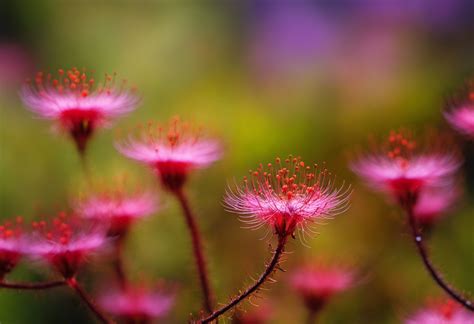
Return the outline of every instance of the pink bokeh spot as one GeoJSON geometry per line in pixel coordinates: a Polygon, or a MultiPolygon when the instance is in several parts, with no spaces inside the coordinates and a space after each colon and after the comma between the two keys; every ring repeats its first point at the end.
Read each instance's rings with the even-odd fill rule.
{"type": "Polygon", "coordinates": [[[330,298],[334,295],[350,289],[355,283],[355,277],[354,272],[346,268],[338,266],[330,266],[322,264],[314,264],[310,265],[304,266],[294,271],[290,278],[290,284],[292,288],[303,300],[306,306],[315,311],[317,311],[327,303],[330,298]]]}
{"type": "Polygon", "coordinates": [[[175,297],[173,292],[168,292],[157,288],[153,289],[141,286],[127,286],[126,288],[120,289],[113,288],[108,290],[98,299],[101,306],[109,313],[127,322],[140,323],[150,323],[156,319],[161,319],[167,316],[174,304],[175,297]]]}

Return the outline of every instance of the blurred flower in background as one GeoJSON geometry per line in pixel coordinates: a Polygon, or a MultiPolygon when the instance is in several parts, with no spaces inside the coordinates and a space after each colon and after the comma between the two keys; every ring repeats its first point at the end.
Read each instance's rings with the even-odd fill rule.
{"type": "Polygon", "coordinates": [[[19,86],[31,72],[34,65],[32,56],[22,44],[10,42],[0,42],[0,96],[15,96],[18,91],[19,86]]]}
{"type": "Polygon", "coordinates": [[[418,311],[406,320],[405,324],[474,324],[474,316],[471,312],[467,311],[452,301],[448,300],[443,303],[440,302],[434,303],[418,311]]]}
{"type": "Polygon", "coordinates": [[[168,316],[170,311],[174,304],[175,300],[175,293],[168,291],[162,287],[148,288],[144,286],[136,285],[138,286],[128,286],[124,288],[114,288],[110,287],[103,292],[99,297],[99,303],[106,311],[120,319],[126,323],[140,323],[145,324],[154,322],[158,319],[162,320],[168,316]]]}

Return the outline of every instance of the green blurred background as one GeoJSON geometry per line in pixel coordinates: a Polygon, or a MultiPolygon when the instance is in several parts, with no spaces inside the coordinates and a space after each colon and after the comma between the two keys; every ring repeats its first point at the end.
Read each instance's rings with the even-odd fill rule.
{"type": "MultiPolygon", "coordinates": [[[[306,248],[297,240],[289,244],[290,255],[284,267],[290,271],[299,263],[323,256],[331,260],[356,263],[368,275],[363,284],[336,298],[327,308],[321,318],[322,323],[398,323],[429,297],[443,296],[425,272],[406,231],[406,222],[398,209],[387,205],[382,197],[369,191],[348,169],[348,155],[372,134],[382,134],[401,126],[421,130],[430,125],[448,129],[441,112],[445,98],[472,73],[474,52],[473,27],[474,4],[469,0],[444,0],[399,2],[392,0],[384,2],[359,0],[331,1],[169,1],[3,1],[0,8],[0,213],[0,219],[21,215],[28,219],[65,207],[83,176],[75,150],[69,139],[51,134],[48,122],[36,119],[21,103],[17,92],[22,80],[38,69],[45,70],[76,66],[103,72],[116,72],[138,87],[144,101],[139,109],[114,125],[118,129],[149,120],[165,121],[175,114],[206,127],[226,144],[223,160],[194,176],[188,188],[205,240],[213,286],[222,302],[260,272],[269,253],[267,240],[260,240],[264,232],[244,230],[236,216],[222,210],[222,199],[227,182],[245,175],[250,167],[293,153],[308,162],[326,161],[329,168],[355,187],[351,209],[322,227],[306,248]]],[[[134,228],[127,250],[127,267],[135,280],[163,279],[180,284],[177,304],[168,322],[183,323],[200,309],[200,291],[195,274],[189,239],[179,208],[169,194],[161,193],[167,208],[134,228]]],[[[432,233],[430,245],[434,260],[452,283],[474,293],[473,189],[474,185],[474,150],[472,144],[462,143],[466,158],[464,169],[466,192],[456,211],[444,219],[432,233]]],[[[5,324],[36,323],[92,323],[90,314],[68,290],[37,293],[0,291],[0,323],[5,324]]],[[[151,186],[149,170],[120,156],[113,147],[114,130],[105,130],[96,135],[90,147],[90,164],[95,175],[106,176],[122,171],[151,186]]],[[[300,323],[305,317],[304,307],[288,288],[285,274],[277,274],[278,282],[263,294],[273,307],[272,323],[300,323]]],[[[19,280],[39,280],[49,275],[41,268],[22,264],[9,278],[19,280]]],[[[81,276],[93,291],[94,283],[110,276],[108,267],[97,264],[81,276]]],[[[253,309],[247,302],[242,309],[253,309]]]]}

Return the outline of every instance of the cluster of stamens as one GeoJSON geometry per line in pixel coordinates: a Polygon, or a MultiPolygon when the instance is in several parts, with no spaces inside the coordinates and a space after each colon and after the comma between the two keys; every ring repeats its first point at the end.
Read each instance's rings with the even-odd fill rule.
{"type": "Polygon", "coordinates": [[[57,216],[50,221],[52,222],[47,222],[43,220],[39,221],[33,221],[31,225],[34,231],[40,234],[49,241],[50,241],[64,245],[66,245],[70,242],[73,235],[73,224],[65,212],[60,212],[57,216]]]}
{"type": "Polygon", "coordinates": [[[19,237],[22,233],[23,218],[21,216],[17,216],[19,217],[16,217],[15,221],[7,221],[0,225],[0,239],[9,239],[17,237],[19,237]]]}
{"type": "Polygon", "coordinates": [[[183,143],[194,143],[199,140],[201,133],[201,128],[195,128],[188,122],[184,122],[179,119],[179,117],[173,117],[167,125],[156,123],[150,121],[145,125],[138,125],[138,131],[143,137],[146,143],[150,145],[158,144],[162,145],[164,144],[172,148],[178,146],[183,143]]]}
{"type": "Polygon", "coordinates": [[[275,165],[269,162],[265,171],[262,164],[255,170],[249,170],[250,176],[244,178],[244,185],[247,191],[260,195],[273,194],[285,200],[290,200],[295,197],[300,196],[314,196],[320,192],[321,185],[324,181],[326,175],[331,175],[324,167],[321,171],[317,163],[312,166],[308,166],[302,161],[300,157],[294,157],[290,156],[282,162],[280,158],[275,158],[275,165]]]}
{"type": "Polygon", "coordinates": [[[395,160],[400,163],[401,168],[405,168],[408,166],[408,162],[411,156],[416,148],[416,141],[410,139],[410,136],[406,135],[402,132],[391,131],[388,140],[388,149],[387,156],[391,159],[395,160]]]}
{"type": "MultiPolygon", "coordinates": [[[[58,69],[56,77],[52,73],[37,72],[34,80],[27,79],[27,83],[35,86],[40,93],[44,93],[52,89],[60,93],[76,94],[79,97],[87,97],[93,92],[99,94],[103,93],[110,94],[116,89],[116,73],[112,74],[113,75],[106,74],[103,82],[98,85],[93,76],[94,71],[89,72],[84,69],[80,70],[74,67],[68,70],[58,69]]],[[[126,80],[122,80],[119,92],[125,87],[127,82],[126,80]]]]}

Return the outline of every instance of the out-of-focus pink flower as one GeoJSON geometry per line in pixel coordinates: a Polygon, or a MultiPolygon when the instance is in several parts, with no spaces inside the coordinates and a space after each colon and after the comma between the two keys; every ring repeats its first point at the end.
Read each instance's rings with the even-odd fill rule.
{"type": "Polygon", "coordinates": [[[414,208],[414,214],[417,222],[426,226],[429,226],[434,224],[450,210],[458,199],[460,195],[460,190],[454,185],[449,185],[439,188],[427,188],[421,191],[414,208]]]}
{"type": "Polygon", "coordinates": [[[67,279],[73,278],[76,274],[81,266],[86,262],[89,257],[105,248],[107,244],[105,227],[87,222],[82,219],[72,216],[68,217],[65,212],[62,212],[48,224],[45,220],[32,223],[33,229],[28,250],[28,254],[33,258],[42,260],[48,263],[63,276],[67,279]]]}
{"type": "Polygon", "coordinates": [[[159,208],[157,200],[152,192],[140,191],[129,193],[118,187],[117,190],[109,190],[101,192],[97,192],[78,199],[75,204],[75,211],[81,216],[103,224],[109,226],[108,236],[121,236],[126,234],[133,223],[139,220],[149,216],[156,212],[159,208]]]}
{"type": "Polygon", "coordinates": [[[232,324],[263,324],[269,322],[274,312],[272,306],[268,302],[264,302],[264,303],[257,306],[247,311],[237,311],[233,319],[232,324]]]}
{"type": "Polygon", "coordinates": [[[402,132],[391,131],[387,143],[377,147],[374,151],[361,156],[351,164],[352,170],[367,181],[373,188],[390,194],[399,201],[405,201],[408,196],[416,198],[422,189],[428,187],[441,187],[446,185],[457,170],[461,163],[453,145],[447,145],[443,137],[430,138],[430,143],[436,143],[439,147],[419,145],[407,135],[402,132]]]}
{"type": "Polygon", "coordinates": [[[410,317],[404,322],[407,324],[474,324],[474,314],[466,310],[457,304],[452,301],[448,301],[444,303],[432,305],[420,310],[410,317]]]}
{"type": "Polygon", "coordinates": [[[182,187],[186,180],[188,175],[192,170],[206,167],[221,157],[222,151],[220,144],[217,140],[203,138],[200,130],[193,129],[191,125],[180,121],[179,118],[173,118],[170,122],[168,126],[163,127],[157,124],[149,123],[146,128],[140,128],[137,135],[129,135],[128,139],[121,141],[116,144],[117,150],[127,157],[149,165],[157,172],[164,187],[172,191],[178,190],[182,187]]]}
{"type": "Polygon", "coordinates": [[[324,167],[321,171],[318,165],[308,166],[299,158],[290,157],[283,162],[277,157],[275,165],[269,163],[266,169],[261,165],[254,171],[250,171],[250,177],[244,177],[243,184],[227,191],[225,199],[225,204],[229,210],[241,214],[244,221],[256,228],[269,224],[279,236],[292,235],[298,227],[303,233],[307,230],[309,225],[315,222],[344,212],[348,207],[351,188],[343,185],[340,188],[336,187],[328,172],[324,167]]]}
{"type": "Polygon", "coordinates": [[[22,226],[24,220],[20,217],[17,217],[15,221],[8,221],[1,225],[0,226],[0,282],[6,274],[13,270],[25,252],[26,243],[22,226]]]}
{"type": "Polygon", "coordinates": [[[341,266],[330,266],[322,264],[314,264],[310,265],[304,266],[294,271],[290,278],[290,285],[293,289],[303,300],[306,306],[313,311],[319,311],[328,301],[332,296],[339,293],[347,290],[355,285],[355,275],[353,271],[341,266]]]}
{"type": "Polygon", "coordinates": [[[16,89],[21,82],[26,76],[30,74],[33,66],[32,58],[29,52],[20,44],[7,42],[5,43],[0,43],[0,95],[5,90],[16,89]]]}
{"type": "Polygon", "coordinates": [[[113,119],[128,113],[135,109],[140,100],[133,88],[128,88],[125,81],[117,83],[115,74],[111,76],[106,74],[104,82],[99,83],[84,70],[73,69],[65,71],[60,68],[56,77],[39,71],[33,80],[29,81],[21,90],[21,96],[24,104],[41,117],[57,121],[60,128],[68,133],[73,138],[79,151],[83,153],[90,138],[97,128],[105,126],[113,119]]]}
{"type": "Polygon", "coordinates": [[[175,296],[174,292],[168,292],[161,289],[151,289],[141,286],[127,286],[126,288],[120,289],[109,289],[97,300],[104,310],[128,323],[150,323],[156,319],[161,319],[167,316],[174,304],[175,296]]]}
{"type": "Polygon", "coordinates": [[[445,117],[452,126],[453,127],[460,132],[468,136],[469,138],[474,139],[474,81],[471,81],[468,85],[467,93],[458,98],[450,105],[449,109],[445,113],[445,117]]]}

